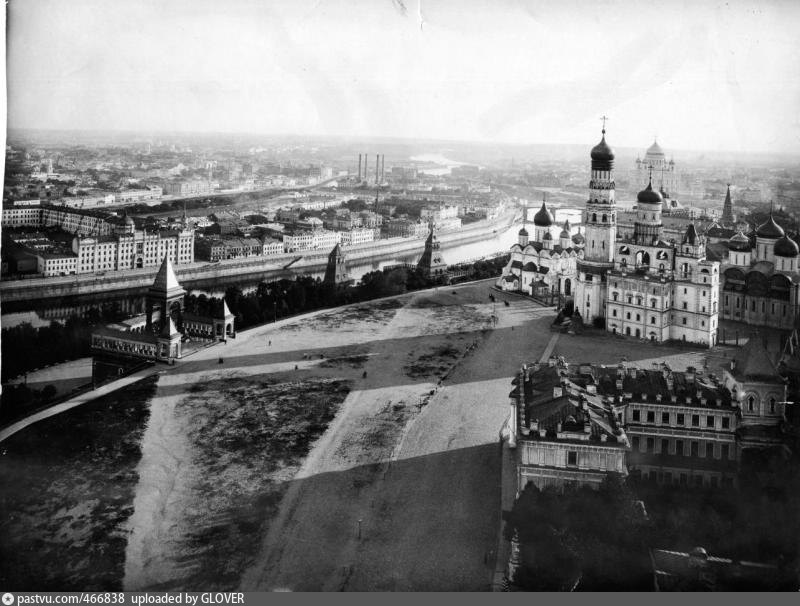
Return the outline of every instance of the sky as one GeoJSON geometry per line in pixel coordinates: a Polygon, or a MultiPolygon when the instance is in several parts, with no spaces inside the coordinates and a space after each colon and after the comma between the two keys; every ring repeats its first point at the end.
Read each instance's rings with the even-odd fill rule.
{"type": "Polygon", "coordinates": [[[608,140],[615,145],[643,148],[656,136],[664,148],[681,149],[800,153],[800,1],[750,2],[586,0],[273,0],[9,0],[7,74],[9,127],[43,129],[224,132],[276,134],[397,137],[519,143],[593,143],[599,136],[601,115],[608,116],[608,140]]]}

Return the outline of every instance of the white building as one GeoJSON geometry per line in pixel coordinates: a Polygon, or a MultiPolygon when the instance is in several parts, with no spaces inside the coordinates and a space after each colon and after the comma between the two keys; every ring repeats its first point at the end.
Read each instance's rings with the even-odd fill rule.
{"type": "MultiPolygon", "coordinates": [[[[553,217],[544,203],[534,217],[533,239],[529,241],[529,233],[525,225],[519,230],[519,241],[512,246],[510,260],[497,284],[504,290],[515,291],[541,297],[554,294],[570,297],[574,294],[577,258],[582,257],[583,238],[580,234],[572,235],[569,221],[565,222],[557,241],[552,236],[553,217]]],[[[523,216],[527,218],[527,208],[523,216]]]]}
{"type": "Polygon", "coordinates": [[[358,228],[341,232],[341,242],[342,246],[350,246],[375,241],[375,230],[366,228],[358,228]]]}

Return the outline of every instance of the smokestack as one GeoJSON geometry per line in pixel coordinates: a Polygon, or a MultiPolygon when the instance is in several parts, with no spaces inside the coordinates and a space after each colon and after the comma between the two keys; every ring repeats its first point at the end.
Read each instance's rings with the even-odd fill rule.
{"type": "Polygon", "coordinates": [[[385,182],[385,154],[381,154],[381,182],[385,182]]]}
{"type": "Polygon", "coordinates": [[[359,154],[358,165],[358,178],[360,181],[361,174],[361,170],[362,158],[361,154],[359,154]]]}
{"type": "Polygon", "coordinates": [[[376,159],[375,180],[375,184],[378,185],[379,183],[380,161],[380,155],[376,154],[376,159]]]}
{"type": "Polygon", "coordinates": [[[368,154],[364,153],[364,171],[363,178],[366,182],[367,179],[368,167],[368,154]]]}

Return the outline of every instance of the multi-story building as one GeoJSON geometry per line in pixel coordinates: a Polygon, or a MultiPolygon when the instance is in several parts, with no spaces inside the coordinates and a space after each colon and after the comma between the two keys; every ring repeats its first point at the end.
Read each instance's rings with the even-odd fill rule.
{"type": "Polygon", "coordinates": [[[113,194],[113,202],[116,204],[132,204],[141,202],[161,199],[163,191],[160,186],[152,186],[142,189],[130,189],[122,190],[113,194]]]}
{"type": "Polygon", "coordinates": [[[584,320],[594,323],[601,322],[609,332],[660,341],[676,339],[712,346],[716,343],[718,325],[719,263],[705,259],[705,240],[697,232],[693,224],[689,224],[680,242],[664,242],[662,220],[663,196],[649,185],[637,195],[636,215],[633,234],[618,238],[617,229],[618,209],[615,202],[614,153],[606,142],[604,127],[601,142],[592,149],[590,190],[583,219],[586,228],[584,254],[577,262],[575,309],[584,320]]]}
{"type": "Polygon", "coordinates": [[[517,473],[514,487],[518,496],[529,482],[541,489],[551,486],[562,487],[568,483],[598,487],[609,472],[627,474],[625,455],[629,442],[611,407],[603,404],[597,405],[591,400],[577,398],[570,393],[566,379],[562,377],[565,367],[554,364],[542,366],[536,364],[531,366],[524,365],[513,382],[514,388],[510,395],[511,411],[504,433],[508,438],[509,446],[515,449],[517,473]]]}
{"type": "Polygon", "coordinates": [[[77,256],[69,252],[36,252],[35,256],[37,260],[37,273],[41,274],[46,277],[71,275],[76,273],[77,269],[77,256]]]}
{"type": "Polygon", "coordinates": [[[179,230],[161,230],[153,232],[137,230],[132,218],[125,216],[112,235],[87,237],[77,236],[73,239],[72,250],[77,256],[77,273],[87,273],[109,270],[113,271],[158,266],[166,256],[173,264],[184,264],[194,262],[194,231],[185,227],[179,230]]]}
{"type": "Polygon", "coordinates": [[[341,242],[342,246],[351,246],[374,241],[375,237],[375,229],[359,228],[346,231],[341,231],[341,242]]]}
{"type": "MultiPolygon", "coordinates": [[[[522,292],[534,296],[544,296],[552,294],[559,294],[571,299],[575,284],[577,261],[583,254],[581,240],[571,235],[571,225],[566,220],[556,242],[550,232],[554,224],[553,218],[544,201],[541,208],[534,217],[533,239],[529,241],[529,233],[525,224],[520,230],[518,243],[512,246],[509,262],[498,281],[498,285],[504,290],[522,292]]],[[[522,216],[527,220],[527,208],[522,216]]]]}
{"type": "Polygon", "coordinates": [[[208,181],[198,180],[193,181],[170,181],[165,184],[164,192],[169,195],[186,196],[210,194],[213,190],[212,183],[208,181]]]}
{"type": "Polygon", "coordinates": [[[744,450],[780,444],[780,435],[766,440],[762,425],[757,432],[753,428],[765,422],[774,428],[784,412],[775,387],[778,375],[774,368],[764,368],[763,353],[754,343],[750,350],[743,349],[736,358],[741,373],[721,378],[690,367],[683,372],[672,371],[666,364],[654,363],[652,368],[639,368],[623,362],[614,367],[589,364],[574,365],[553,357],[547,365],[537,364],[523,367],[513,383],[510,415],[503,433],[517,450],[517,490],[521,491],[527,482],[533,481],[538,487],[575,482],[597,486],[608,472],[631,473],[646,481],[668,484],[717,487],[734,485],[744,450]]]}

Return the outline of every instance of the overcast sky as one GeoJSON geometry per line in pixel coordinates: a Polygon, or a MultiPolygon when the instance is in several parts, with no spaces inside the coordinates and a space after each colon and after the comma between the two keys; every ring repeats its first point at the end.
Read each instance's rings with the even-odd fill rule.
{"type": "Polygon", "coordinates": [[[665,148],[800,152],[800,2],[678,2],[470,0],[213,0],[10,0],[8,31],[9,126],[66,129],[175,130],[279,134],[395,136],[525,143],[593,143],[599,135],[600,115],[609,115],[608,140],[619,146],[646,147],[656,133],[665,148]]]}

